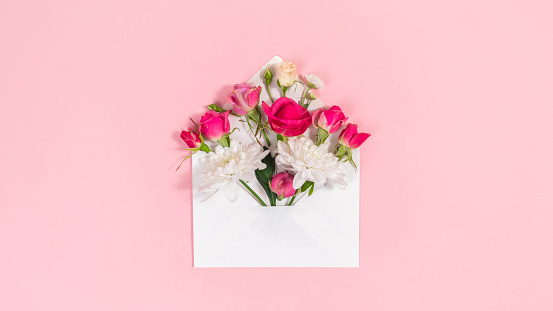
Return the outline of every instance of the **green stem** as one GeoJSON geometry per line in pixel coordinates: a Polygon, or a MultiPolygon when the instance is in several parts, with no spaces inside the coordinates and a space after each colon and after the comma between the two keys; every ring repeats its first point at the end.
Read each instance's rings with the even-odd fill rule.
{"type": "Polygon", "coordinates": [[[241,179],[239,181],[245,186],[258,201],[262,206],[267,206],[266,204],[252,188],[247,185],[247,183],[241,179]]]}
{"type": "Polygon", "coordinates": [[[295,194],[294,195],[291,199],[289,203],[286,205],[291,206],[292,206],[293,203],[296,197],[297,193],[295,194]]]}
{"type": "Polygon", "coordinates": [[[281,97],[286,97],[286,94],[288,87],[284,86],[285,87],[282,87],[283,96],[281,97]]]}
{"type": "Polygon", "coordinates": [[[245,116],[246,122],[248,125],[252,134],[256,140],[259,145],[262,146],[261,142],[258,139],[254,132],[250,122],[249,120],[249,116],[247,115],[245,116]]]}
{"type": "Polygon", "coordinates": [[[268,83],[266,83],[266,89],[268,94],[270,98],[272,103],[274,103],[274,101],[270,91],[270,88],[268,83]]]}
{"type": "Polygon", "coordinates": [[[307,110],[309,106],[312,101],[313,100],[308,99],[308,101],[305,106],[305,107],[307,110]]]}
{"type": "Polygon", "coordinates": [[[262,132],[267,143],[268,147],[272,146],[271,145],[270,141],[266,132],[265,129],[262,129],[262,132]]]}
{"type": "Polygon", "coordinates": [[[307,107],[303,105],[305,104],[303,104],[308,93],[311,88],[308,85],[307,88],[303,95],[303,96],[300,102],[300,105],[304,106],[306,109],[307,107]]]}
{"type": "MultiPolygon", "coordinates": [[[[257,125],[258,129],[260,127],[262,127],[262,116],[261,109],[259,109],[259,106],[255,106],[257,107],[255,108],[257,112],[259,117],[258,118],[257,125]]],[[[270,147],[271,145],[271,143],[266,132],[264,128],[263,127],[261,131],[267,143],[267,146],[270,147]]],[[[270,96],[270,93],[269,94],[270,96]]],[[[271,99],[272,101],[272,98],[271,99]]]]}

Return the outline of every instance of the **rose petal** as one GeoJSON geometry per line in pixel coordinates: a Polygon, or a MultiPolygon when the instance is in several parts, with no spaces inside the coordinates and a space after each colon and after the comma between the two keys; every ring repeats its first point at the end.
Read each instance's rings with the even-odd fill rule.
{"type": "Polygon", "coordinates": [[[361,146],[364,142],[364,141],[370,137],[370,134],[366,133],[358,133],[358,134],[354,136],[351,140],[349,145],[350,149],[356,149],[361,146]]]}
{"type": "Polygon", "coordinates": [[[324,108],[319,108],[321,109],[318,109],[312,113],[312,118],[313,124],[316,128],[318,126],[319,122],[319,118],[321,114],[324,110],[324,108]]]}
{"type": "Polygon", "coordinates": [[[259,101],[260,94],[261,90],[261,87],[258,87],[254,89],[249,89],[247,93],[246,94],[246,102],[249,108],[253,108],[258,105],[259,101]]]}

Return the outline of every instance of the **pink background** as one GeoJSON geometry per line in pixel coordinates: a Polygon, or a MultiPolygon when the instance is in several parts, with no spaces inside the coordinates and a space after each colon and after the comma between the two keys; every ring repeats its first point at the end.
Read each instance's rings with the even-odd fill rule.
{"type": "Polygon", "coordinates": [[[455,310],[553,310],[553,146],[553,2],[549,1],[324,1],[278,1],[269,6],[260,1],[233,3],[226,1],[1,1],[0,12],[0,311],[54,310],[455,310]],[[190,167],[174,172],[183,153],[177,135],[205,106],[223,98],[231,84],[244,81],[275,54],[297,62],[300,72],[316,72],[328,85],[320,94],[326,104],[338,104],[372,136],[363,149],[360,269],[192,269],[190,167]]]}

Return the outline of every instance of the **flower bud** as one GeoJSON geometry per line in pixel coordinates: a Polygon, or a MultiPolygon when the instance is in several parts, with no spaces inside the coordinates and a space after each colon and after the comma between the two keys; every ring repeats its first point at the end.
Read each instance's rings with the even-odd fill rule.
{"type": "Polygon", "coordinates": [[[326,130],[330,134],[337,132],[344,122],[348,119],[343,113],[339,106],[334,105],[330,109],[326,110],[322,108],[314,112],[313,113],[313,124],[316,128],[320,128],[326,130]]]}
{"type": "Polygon", "coordinates": [[[273,76],[272,72],[271,72],[270,68],[267,67],[263,75],[263,76],[265,80],[266,85],[269,85],[272,80],[273,76]]]}
{"type": "Polygon", "coordinates": [[[201,117],[199,130],[202,135],[209,140],[213,141],[217,141],[225,135],[229,133],[230,129],[230,123],[228,119],[229,111],[218,113],[214,111],[209,111],[201,117]]]}
{"type": "Polygon", "coordinates": [[[353,150],[359,148],[363,144],[365,140],[371,136],[370,134],[366,133],[358,133],[358,125],[349,123],[346,128],[340,133],[338,143],[353,150]]]}
{"type": "Polygon", "coordinates": [[[234,85],[233,91],[227,96],[227,102],[233,105],[235,112],[241,115],[245,115],[256,107],[259,103],[261,87],[256,87],[254,83],[245,83],[243,84],[238,84],[234,85]]]}
{"type": "Polygon", "coordinates": [[[289,61],[283,61],[277,65],[277,78],[279,83],[281,87],[289,87],[293,84],[296,79],[297,75],[296,70],[296,65],[289,61]]]}
{"type": "Polygon", "coordinates": [[[186,143],[189,148],[193,149],[197,149],[201,147],[202,143],[202,141],[199,133],[194,131],[192,131],[189,127],[188,131],[182,131],[180,135],[181,139],[186,143]]]}
{"type": "Polygon", "coordinates": [[[293,183],[294,175],[287,172],[282,172],[274,175],[270,183],[270,187],[272,191],[278,195],[280,199],[290,197],[294,195],[296,191],[293,187],[293,183]]]}

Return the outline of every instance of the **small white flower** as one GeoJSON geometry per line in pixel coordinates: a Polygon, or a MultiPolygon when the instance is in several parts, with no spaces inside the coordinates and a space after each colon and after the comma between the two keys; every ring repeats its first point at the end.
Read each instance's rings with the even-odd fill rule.
{"type": "Polygon", "coordinates": [[[320,89],[324,87],[324,84],[322,80],[317,76],[313,74],[306,74],[304,77],[308,84],[310,88],[315,89],[320,89]]]}
{"type": "Polygon", "coordinates": [[[239,180],[250,181],[255,180],[255,169],[265,169],[266,165],[260,161],[269,153],[269,150],[263,151],[262,147],[255,143],[251,144],[239,143],[231,143],[230,147],[217,146],[214,152],[210,152],[202,161],[203,166],[202,171],[203,177],[199,187],[199,191],[204,192],[209,192],[212,194],[223,188],[229,200],[233,203],[238,198],[239,188],[239,180]]]}
{"type": "Polygon", "coordinates": [[[278,141],[278,154],[275,159],[277,166],[280,170],[285,170],[296,173],[293,180],[293,186],[296,190],[301,187],[305,181],[311,181],[315,183],[315,188],[318,188],[329,182],[333,183],[342,188],[348,185],[345,179],[346,165],[338,160],[334,154],[328,152],[328,144],[323,144],[320,146],[316,146],[311,139],[304,137],[292,137],[288,139],[288,144],[282,141],[278,141]]]}

